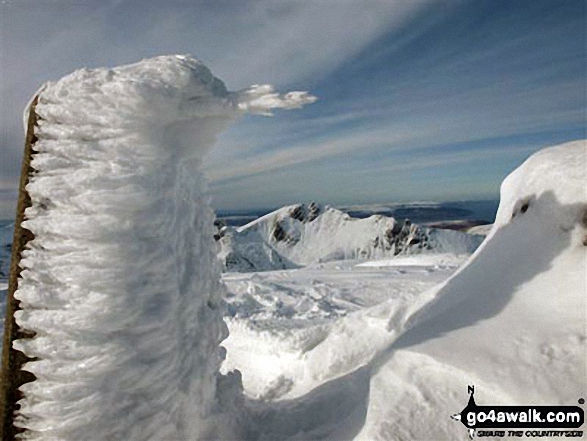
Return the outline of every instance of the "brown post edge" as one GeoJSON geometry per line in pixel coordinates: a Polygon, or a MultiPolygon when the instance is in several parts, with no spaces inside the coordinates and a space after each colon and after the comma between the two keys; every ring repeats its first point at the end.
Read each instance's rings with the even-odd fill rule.
{"type": "Polygon", "coordinates": [[[0,385],[0,413],[2,420],[0,427],[0,439],[4,441],[14,440],[16,434],[24,432],[13,425],[14,412],[18,410],[17,402],[22,398],[22,394],[18,389],[22,384],[36,380],[34,374],[21,370],[23,364],[31,359],[12,348],[12,341],[23,338],[31,338],[35,334],[19,328],[14,319],[14,314],[19,308],[20,302],[14,297],[21,271],[20,264],[22,253],[28,242],[34,238],[32,232],[22,227],[22,223],[25,219],[25,209],[31,206],[31,199],[25,188],[33,171],[31,161],[33,154],[33,146],[37,139],[34,132],[37,121],[35,109],[38,100],[38,96],[31,102],[20,181],[13,240],[8,290],[6,302],[6,313],[5,317],[0,385]]]}

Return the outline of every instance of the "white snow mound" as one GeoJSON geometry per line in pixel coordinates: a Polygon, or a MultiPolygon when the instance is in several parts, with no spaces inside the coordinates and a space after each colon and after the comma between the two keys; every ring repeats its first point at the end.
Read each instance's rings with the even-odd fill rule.
{"type": "Polygon", "coordinates": [[[460,412],[467,402],[467,385],[475,384],[477,405],[511,404],[574,405],[587,391],[586,323],[587,287],[587,142],[576,141],[543,150],[533,155],[503,182],[499,209],[492,232],[468,263],[441,287],[432,301],[407,322],[408,331],[372,363],[371,393],[365,423],[357,439],[455,439],[466,428],[448,418],[450,414],[460,412]]]}

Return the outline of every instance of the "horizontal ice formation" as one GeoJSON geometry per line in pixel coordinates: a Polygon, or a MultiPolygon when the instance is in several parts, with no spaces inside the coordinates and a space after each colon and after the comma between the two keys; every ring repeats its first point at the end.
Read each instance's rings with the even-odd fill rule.
{"type": "Polygon", "coordinates": [[[23,226],[35,233],[21,260],[22,278],[15,296],[22,302],[16,317],[18,325],[37,334],[33,339],[14,341],[14,347],[37,359],[24,365],[38,379],[21,387],[24,396],[14,424],[27,430],[20,436],[26,439],[97,440],[185,440],[230,438],[230,423],[222,413],[217,380],[228,388],[237,387],[217,374],[223,355],[219,345],[228,333],[222,318],[222,290],[213,234],[213,217],[200,167],[203,156],[211,148],[218,133],[237,116],[246,112],[269,114],[272,108],[297,108],[316,99],[301,91],[278,96],[269,86],[256,86],[233,94],[200,62],[188,56],[164,56],[112,69],[80,70],[42,87],[38,94],[35,154],[31,164],[34,170],[27,188],[32,201],[23,226]]]}

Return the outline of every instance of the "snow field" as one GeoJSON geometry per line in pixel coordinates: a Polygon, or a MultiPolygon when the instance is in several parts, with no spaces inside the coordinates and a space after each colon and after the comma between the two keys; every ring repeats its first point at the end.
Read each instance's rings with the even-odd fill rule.
{"type": "Polygon", "coordinates": [[[394,339],[410,311],[430,299],[429,291],[455,271],[466,258],[452,255],[435,254],[397,258],[397,266],[391,266],[395,259],[368,262],[373,268],[359,261],[330,262],[296,270],[255,273],[227,273],[223,277],[227,290],[229,337],[223,343],[227,350],[227,358],[222,366],[222,372],[238,369],[242,372],[245,393],[250,398],[279,400],[299,397],[328,380],[338,377],[365,364],[394,339]],[[382,268],[375,267],[380,261],[382,268]]]}

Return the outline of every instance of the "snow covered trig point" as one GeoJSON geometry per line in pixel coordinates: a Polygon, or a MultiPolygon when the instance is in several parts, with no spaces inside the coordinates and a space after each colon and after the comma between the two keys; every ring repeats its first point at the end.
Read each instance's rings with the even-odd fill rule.
{"type": "Polygon", "coordinates": [[[188,56],[165,56],[113,69],[81,70],[43,87],[27,111],[29,121],[13,262],[5,333],[3,363],[3,439],[10,439],[20,432],[27,439],[94,440],[127,440],[223,438],[221,430],[230,430],[231,423],[221,399],[235,384],[217,373],[223,356],[219,344],[227,335],[221,312],[222,291],[213,235],[213,214],[208,202],[200,164],[221,130],[241,113],[269,114],[272,108],[298,108],[316,99],[304,92],[292,92],[281,97],[268,86],[255,86],[233,94],[200,62],[188,56]]]}

